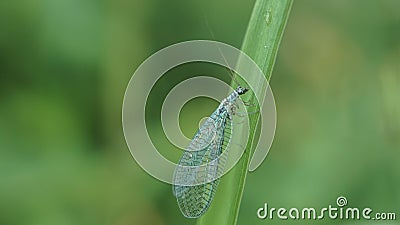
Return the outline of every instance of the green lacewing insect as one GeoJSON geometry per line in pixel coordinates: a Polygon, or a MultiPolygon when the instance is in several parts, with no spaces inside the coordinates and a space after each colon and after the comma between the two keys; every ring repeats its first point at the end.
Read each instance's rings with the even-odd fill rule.
{"type": "Polygon", "coordinates": [[[197,218],[203,215],[210,206],[213,199],[225,165],[226,159],[226,153],[223,158],[221,155],[224,151],[229,151],[229,145],[231,141],[232,133],[232,118],[235,114],[238,104],[239,96],[244,94],[249,90],[240,86],[222,101],[218,107],[204,123],[200,127],[184,152],[179,161],[174,173],[173,182],[173,193],[176,197],[179,208],[183,215],[188,218],[197,218]]]}

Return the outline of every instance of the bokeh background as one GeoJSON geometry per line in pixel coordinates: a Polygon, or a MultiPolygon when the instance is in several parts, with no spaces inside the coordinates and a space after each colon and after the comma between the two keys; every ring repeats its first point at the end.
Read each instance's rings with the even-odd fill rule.
{"type": "MultiPolygon", "coordinates": [[[[87,224],[144,225],[195,224],[194,220],[185,219],[181,216],[169,185],[160,182],[149,176],[134,162],[125,143],[121,123],[121,109],[125,88],[131,76],[140,63],[157,50],[177,42],[195,39],[216,39],[240,48],[254,1],[228,1],[159,0],[137,1],[23,0],[19,1],[1,1],[0,9],[0,224],[87,224]]],[[[294,3],[277,59],[271,81],[277,104],[278,118],[275,141],[266,160],[259,169],[248,176],[239,216],[238,224],[333,224],[351,224],[356,222],[343,220],[301,221],[287,220],[260,221],[256,216],[256,210],[265,203],[275,207],[325,207],[330,204],[335,205],[336,198],[341,195],[346,196],[351,207],[371,207],[376,212],[395,212],[400,216],[400,2],[395,0],[370,1],[358,0],[333,0],[329,1],[309,0],[294,3]]],[[[197,64],[183,66],[173,70],[157,83],[154,95],[165,93],[179,81],[198,74],[214,75],[228,82],[230,77],[216,66],[197,64]]],[[[181,119],[182,130],[190,137],[196,129],[198,119],[212,112],[218,104],[206,99],[194,99],[183,108],[181,119]]],[[[162,98],[151,97],[146,118],[155,141],[165,142],[158,122],[162,98]]],[[[180,153],[173,152],[170,157],[176,160],[180,153]]]]}

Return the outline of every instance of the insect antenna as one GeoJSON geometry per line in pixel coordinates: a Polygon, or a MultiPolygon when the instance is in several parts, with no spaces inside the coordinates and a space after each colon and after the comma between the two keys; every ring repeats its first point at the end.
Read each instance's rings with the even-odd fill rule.
{"type": "MultiPolygon", "coordinates": [[[[234,71],[232,70],[229,64],[220,47],[217,45],[218,50],[225,63],[226,66],[224,66],[224,70],[225,69],[228,71],[231,78],[233,82],[234,83],[238,86],[240,86],[240,82],[236,79],[234,71]]],[[[213,40],[216,40],[215,36],[209,24],[208,19],[206,14],[204,12],[204,15],[206,26],[213,40]]]]}
{"type": "MultiPolygon", "coordinates": [[[[236,86],[240,86],[240,82],[236,79],[235,73],[231,68],[227,60],[220,47],[220,46],[217,45],[217,48],[219,52],[225,63],[228,67],[224,66],[224,69],[226,69],[231,77],[233,82],[231,82],[236,84],[236,86]]],[[[209,24],[208,19],[206,13],[202,14],[204,15],[205,22],[207,29],[210,34],[212,38],[212,39],[216,40],[215,36],[209,24]]],[[[258,105],[249,101],[242,100],[245,106],[255,106],[258,105]]]]}

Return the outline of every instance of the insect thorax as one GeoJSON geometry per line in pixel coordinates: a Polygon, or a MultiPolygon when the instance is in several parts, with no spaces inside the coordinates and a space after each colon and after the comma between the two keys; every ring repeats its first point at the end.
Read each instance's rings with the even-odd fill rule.
{"type": "Polygon", "coordinates": [[[226,113],[228,114],[231,119],[232,114],[233,115],[235,115],[236,110],[238,106],[238,103],[237,103],[239,95],[235,89],[227,98],[226,98],[222,100],[221,104],[219,105],[219,109],[221,114],[226,113]]]}

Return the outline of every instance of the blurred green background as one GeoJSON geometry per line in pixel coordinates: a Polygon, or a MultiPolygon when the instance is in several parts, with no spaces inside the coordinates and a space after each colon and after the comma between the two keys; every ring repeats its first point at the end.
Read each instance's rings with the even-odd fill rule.
{"type": "MultiPolygon", "coordinates": [[[[181,41],[196,39],[212,39],[211,29],[216,39],[240,48],[254,1],[227,1],[158,0],[136,1],[23,0],[19,1],[1,1],[0,9],[0,224],[87,224],[141,224],[163,225],[174,224],[195,224],[194,220],[185,219],[180,213],[169,185],[160,182],[149,176],[134,162],[125,143],[121,123],[121,108],[125,88],[132,74],[142,61],[159,49],[181,41]]],[[[238,224],[311,224],[351,223],[345,220],[299,221],[287,220],[260,221],[256,216],[256,210],[266,202],[273,207],[325,207],[330,204],[335,205],[336,198],[341,195],[346,196],[351,207],[369,207],[376,211],[400,213],[400,2],[395,0],[370,1],[358,0],[333,0],[329,1],[309,0],[294,3],[282,42],[271,81],[277,104],[278,120],[275,140],[267,158],[259,169],[248,176],[239,216],[238,224]]],[[[156,93],[165,93],[180,79],[200,74],[216,74],[227,81],[230,77],[214,66],[200,65],[189,65],[170,72],[181,75],[160,80],[156,93]]],[[[217,104],[211,103],[204,109],[204,99],[197,99],[185,106],[181,121],[186,135],[191,136],[196,128],[199,108],[204,115],[211,113],[217,104]]],[[[155,107],[148,112],[148,123],[154,130],[153,138],[159,141],[163,138],[158,126],[160,98],[152,98],[150,104],[155,107]]],[[[172,158],[177,159],[178,152],[172,158]]]]}

